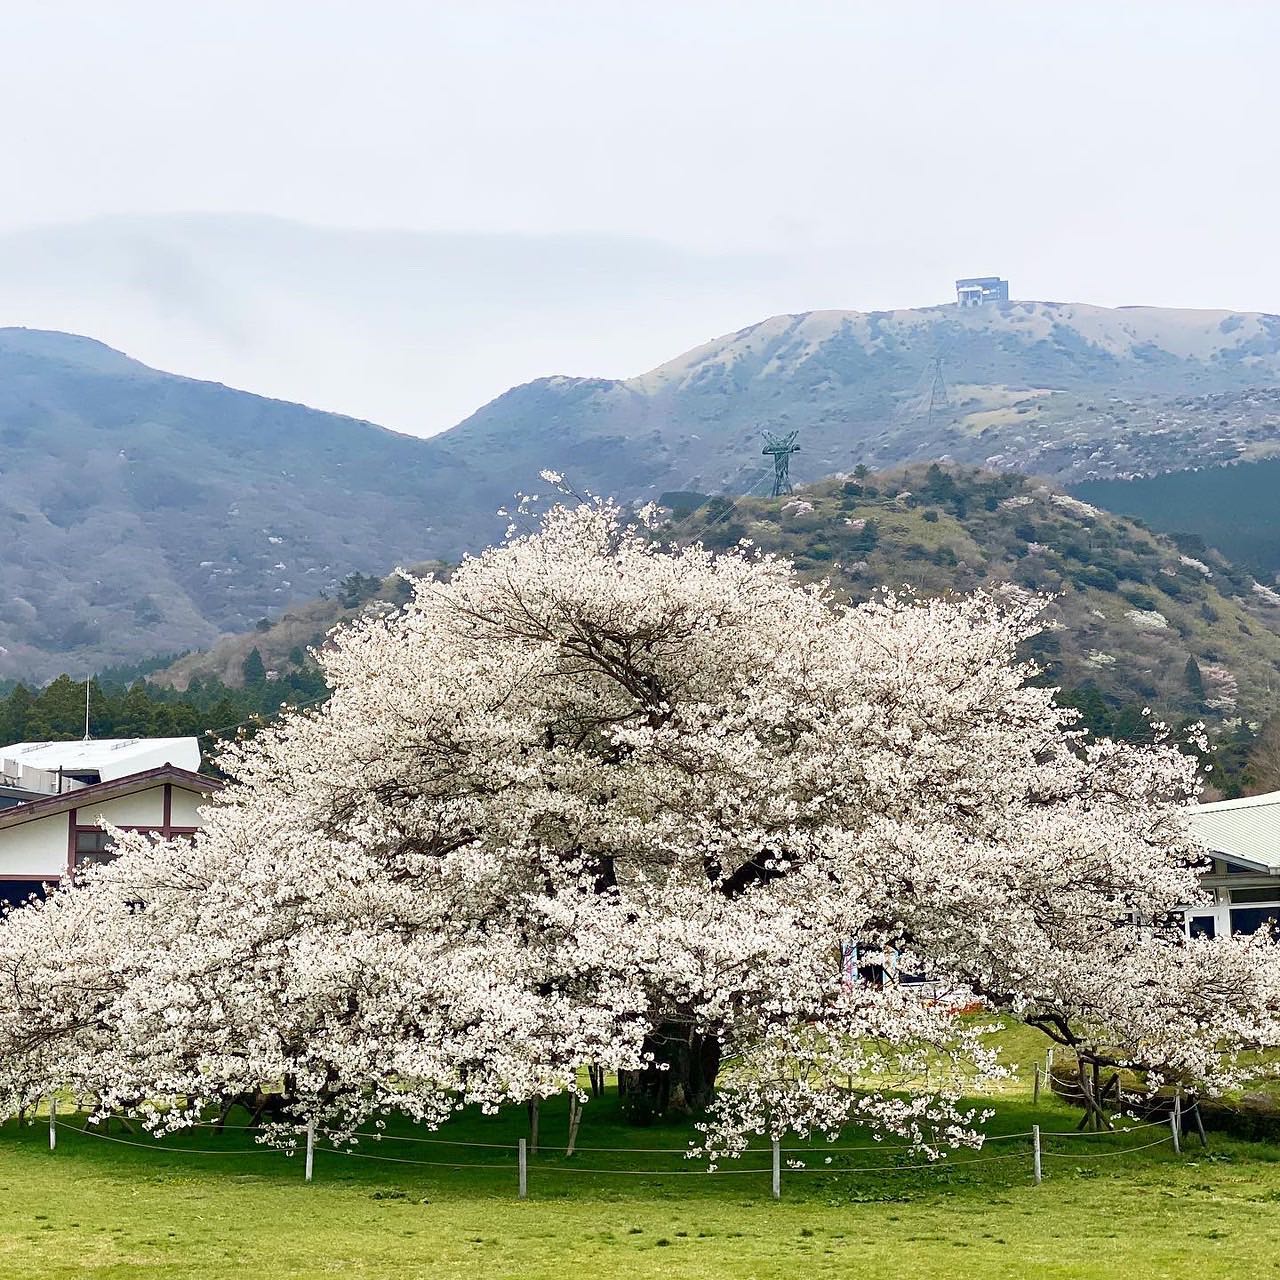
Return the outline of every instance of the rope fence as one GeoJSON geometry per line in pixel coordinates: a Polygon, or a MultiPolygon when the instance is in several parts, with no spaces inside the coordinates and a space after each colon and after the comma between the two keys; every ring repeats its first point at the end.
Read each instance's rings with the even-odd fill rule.
{"type": "MultiPolygon", "coordinates": [[[[923,1171],[950,1172],[981,1165],[1029,1163],[1034,1184],[1043,1182],[1043,1160],[1091,1161],[1131,1155],[1168,1145],[1180,1154],[1184,1113],[1178,1096],[1168,1119],[1134,1124],[1118,1130],[1088,1132],[1047,1131],[1036,1125],[1024,1132],[992,1135],[983,1144],[1029,1140],[1029,1148],[1000,1154],[869,1165],[831,1164],[832,1155],[873,1151],[889,1153],[918,1150],[907,1144],[839,1145],[812,1147],[783,1147],[778,1139],[768,1147],[746,1147],[743,1155],[769,1155],[770,1164],[758,1167],[628,1168],[574,1162],[539,1165],[539,1175],[571,1174],[604,1177],[770,1177],[772,1198],[780,1199],[784,1168],[787,1175],[890,1175],[923,1171]],[[1153,1140],[1109,1150],[1051,1150],[1047,1145],[1101,1137],[1118,1138],[1155,1129],[1166,1130],[1153,1140]],[[782,1158],[803,1155],[809,1163],[782,1158]]],[[[297,1130],[299,1140],[305,1139],[305,1182],[314,1180],[314,1155],[434,1169],[473,1169],[517,1175],[517,1195],[527,1199],[530,1146],[524,1137],[514,1143],[491,1143],[357,1130],[351,1138],[483,1151],[510,1153],[508,1161],[436,1160],[387,1155],[318,1142],[313,1122],[297,1130]]],[[[244,1156],[262,1151],[263,1146],[224,1148],[174,1146],[110,1135],[87,1122],[80,1126],[57,1119],[56,1101],[50,1105],[49,1147],[55,1151],[59,1132],[67,1132],[126,1147],[185,1155],[244,1156]]],[[[688,1148],[592,1147],[576,1149],[587,1154],[688,1156],[688,1148]]],[[[198,1121],[197,1126],[258,1133],[277,1126],[243,1125],[233,1126],[198,1121]]],[[[289,1157],[293,1150],[267,1148],[289,1157]]]]}
{"type": "MultiPolygon", "coordinates": [[[[1069,1159],[1076,1160],[1093,1160],[1125,1155],[1151,1149],[1173,1141],[1172,1137],[1162,1137],[1156,1141],[1115,1151],[1099,1152],[1095,1151],[1082,1155],[1078,1153],[1042,1151],[1042,1155],[1047,1158],[1069,1159]]],[[[1078,1134],[1073,1136],[1083,1136],[1078,1134]]]]}

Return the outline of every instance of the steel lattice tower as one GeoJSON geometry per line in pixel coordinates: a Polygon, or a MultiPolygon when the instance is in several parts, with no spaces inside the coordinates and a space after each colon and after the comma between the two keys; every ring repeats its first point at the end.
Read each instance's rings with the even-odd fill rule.
{"type": "Polygon", "coordinates": [[[933,359],[933,377],[930,391],[927,417],[928,425],[932,427],[935,411],[950,409],[949,397],[942,369],[942,358],[940,354],[933,359]]]}
{"type": "Polygon", "coordinates": [[[776,497],[793,491],[789,476],[789,461],[792,454],[800,450],[800,446],[794,443],[799,431],[793,431],[785,436],[777,436],[765,430],[763,434],[766,442],[762,455],[773,455],[775,470],[772,496],[776,497]]]}

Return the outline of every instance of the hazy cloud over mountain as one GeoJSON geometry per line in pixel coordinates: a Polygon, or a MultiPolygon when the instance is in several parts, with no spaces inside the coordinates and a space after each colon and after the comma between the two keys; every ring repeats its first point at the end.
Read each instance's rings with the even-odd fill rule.
{"type": "Polygon", "coordinates": [[[954,276],[995,272],[1010,278],[1016,298],[1280,311],[1280,258],[1268,253],[1280,174],[1258,149],[1256,128],[1280,115],[1280,80],[1273,73],[1280,5],[1146,0],[1031,5],[1018,0],[900,0],[894,4],[688,0],[605,6],[585,0],[480,0],[473,4],[227,0],[202,6],[159,0],[54,0],[0,6],[0,108],[8,124],[0,231],[18,235],[0,246],[0,322],[85,330],[154,363],[429,432],[450,424],[511,384],[545,373],[633,375],[677,350],[782,311],[917,307],[946,299],[954,276]],[[245,220],[243,210],[287,222],[245,220]]]}
{"type": "Polygon", "coordinates": [[[580,235],[536,236],[335,230],[253,215],[112,217],[0,236],[0,323],[87,333],[153,365],[372,420],[415,434],[430,434],[452,425],[509,387],[549,372],[625,376],[657,364],[673,351],[739,326],[822,288],[815,269],[783,253],[708,253],[630,237],[580,235]]]}

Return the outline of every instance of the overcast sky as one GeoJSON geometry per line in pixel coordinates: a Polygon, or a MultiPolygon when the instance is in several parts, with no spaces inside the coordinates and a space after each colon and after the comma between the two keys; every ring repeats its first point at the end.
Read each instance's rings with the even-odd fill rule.
{"type": "MultiPolygon", "coordinates": [[[[1280,257],[1274,246],[1280,179],[1274,140],[1280,113],[1280,3],[1019,0],[1015,3],[777,0],[514,3],[285,0],[44,0],[0,5],[0,108],[5,122],[0,233],[84,221],[106,214],[257,213],[333,228],[637,237],[715,261],[725,254],[769,257],[768,284],[739,299],[729,279],[700,314],[703,285],[648,329],[649,345],[619,329],[616,350],[592,334],[590,305],[565,331],[552,372],[634,373],[697,338],[763,318],[736,309],[883,308],[946,301],[954,275],[1000,272],[1018,297],[1280,311],[1280,257]]],[[[492,367],[408,429],[435,430],[470,396],[477,402],[530,372],[527,360],[492,367]]],[[[223,367],[194,340],[181,371],[213,376],[223,367]]],[[[6,303],[0,274],[0,323],[26,323],[6,303]]],[[[508,323],[536,314],[522,297],[508,323]]],[[[304,351],[288,385],[306,380],[304,351]]],[[[79,319],[65,298],[54,318],[79,319]]]]}

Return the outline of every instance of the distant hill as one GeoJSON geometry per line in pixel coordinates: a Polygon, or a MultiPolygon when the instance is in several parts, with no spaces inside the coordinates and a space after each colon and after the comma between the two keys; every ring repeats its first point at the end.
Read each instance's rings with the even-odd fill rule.
{"type": "Polygon", "coordinates": [[[1268,458],[1257,461],[1157,474],[1125,480],[1094,480],[1073,487],[1072,492],[1109,510],[1140,518],[1154,529],[1174,535],[1179,543],[1196,554],[1202,545],[1217,548],[1236,563],[1269,581],[1280,572],[1280,458],[1268,458]]]}
{"type": "Polygon", "coordinates": [[[864,600],[880,587],[909,588],[926,595],[1009,583],[1054,597],[1047,610],[1048,628],[1032,645],[1028,654],[1106,730],[1133,734],[1145,705],[1171,720],[1202,717],[1221,729],[1280,710],[1280,596],[1215,553],[1189,557],[1169,540],[1033,479],[958,466],[916,465],[807,487],[785,500],[713,498],[695,510],[674,511],[667,528],[681,539],[703,538],[711,546],[730,546],[745,536],[765,550],[786,553],[805,574],[829,577],[851,599],[864,600]]]}
{"type": "Polygon", "coordinates": [[[802,452],[794,461],[794,475],[811,480],[864,463],[876,467],[915,460],[944,459],[1044,475],[1064,481],[1153,473],[1256,456],[1279,447],[1280,413],[1274,399],[1250,395],[1250,388],[1280,381],[1280,316],[1016,301],[962,310],[954,306],[874,313],[827,311],[778,316],[698,347],[643,375],[623,380],[552,377],[514,388],[441,438],[470,455],[513,451],[509,464],[551,466],[590,486],[611,490],[623,479],[633,491],[744,491],[767,483],[760,447],[760,429],[799,430],[802,452]]]}
{"type": "MultiPolygon", "coordinates": [[[[800,431],[795,480],[936,458],[1081,482],[1265,459],[1280,446],[1280,401],[1263,383],[1280,383],[1280,318],[1264,315],[1028,302],[961,310],[952,306],[880,313],[822,312],[776,317],[714,341],[630,380],[548,377],[511,390],[451,430],[424,441],[362,422],[154,370],[87,338],[34,330],[0,328],[0,583],[9,607],[0,613],[0,679],[134,663],[154,654],[206,647],[336,586],[346,575],[431,559],[452,560],[493,540],[505,523],[494,513],[517,492],[542,492],[541,469],[560,470],[576,488],[636,500],[669,491],[762,492],[770,482],[760,429],[800,431]]],[[[1280,545],[1280,517],[1263,515],[1259,527],[1280,545]]]]}
{"type": "MultiPolygon", "coordinates": [[[[292,605],[273,620],[262,619],[251,631],[224,635],[210,649],[184,654],[145,676],[151,683],[183,691],[195,680],[217,680],[234,687],[243,687],[245,664],[256,649],[269,682],[310,667],[309,652],[323,645],[332,629],[367,613],[394,611],[409,597],[408,585],[400,574],[385,576],[353,573],[321,597],[292,605]]],[[[448,573],[448,566],[431,563],[409,566],[414,574],[448,573]]]]}
{"type": "Polygon", "coordinates": [[[212,643],[221,632],[242,630],[292,599],[314,597],[350,572],[426,559],[431,554],[457,555],[501,532],[492,499],[477,496],[471,467],[442,444],[401,436],[370,424],[155,371],[87,338],[28,330],[0,330],[0,591],[0,677],[91,669],[212,643]]]}
{"type": "MultiPolygon", "coordinates": [[[[1173,721],[1204,718],[1220,735],[1280,708],[1280,597],[1214,553],[1188,557],[1166,539],[1032,479],[966,467],[918,465],[802,487],[785,499],[708,497],[690,492],[667,495],[672,504],[658,537],[728,548],[745,536],[763,549],[788,554],[806,577],[829,577],[848,598],[862,601],[884,586],[929,595],[1008,583],[1054,596],[1047,613],[1048,627],[1028,652],[1102,732],[1145,733],[1142,708],[1148,706],[1173,721]]],[[[186,655],[151,679],[181,688],[197,676],[240,683],[245,660],[255,647],[275,677],[299,668],[303,648],[360,611],[393,609],[404,597],[402,582],[368,577],[327,599],[293,608],[276,624],[222,641],[209,653],[186,655]]]]}

